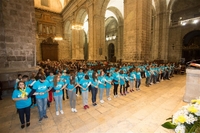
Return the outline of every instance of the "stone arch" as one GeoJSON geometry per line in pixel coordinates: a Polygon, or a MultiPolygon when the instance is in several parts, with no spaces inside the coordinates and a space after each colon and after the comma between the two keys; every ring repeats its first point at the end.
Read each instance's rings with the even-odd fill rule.
{"type": "Polygon", "coordinates": [[[67,20],[64,25],[64,39],[69,39],[71,36],[71,22],[67,20]]]}
{"type": "MultiPolygon", "coordinates": [[[[110,2],[114,2],[115,1],[110,1],[107,3],[103,3],[106,4],[107,4],[107,8],[104,13],[106,17],[106,11],[109,11],[113,13],[113,16],[110,17],[105,20],[105,30],[106,42],[107,46],[111,41],[115,44],[116,49],[115,47],[115,58],[120,59],[122,58],[123,41],[123,37],[124,23],[123,12],[120,11],[121,8],[117,6],[110,4],[110,2]],[[108,35],[109,34],[113,35],[111,36],[116,36],[116,39],[107,41],[108,35]],[[113,28],[112,30],[108,27],[111,26],[113,27],[113,28]],[[114,28],[114,26],[114,25],[118,27],[114,28]],[[110,30],[111,31],[113,32],[111,34],[110,30]],[[110,31],[108,31],[109,29],[110,31]]],[[[110,52],[108,51],[107,51],[108,53],[110,52]]],[[[102,12],[103,14],[103,11],[102,12]]]]}
{"type": "Polygon", "coordinates": [[[189,32],[183,37],[182,48],[182,58],[185,58],[185,61],[188,62],[188,61],[196,59],[200,59],[200,30],[194,30],[189,32]]]}
{"type": "Polygon", "coordinates": [[[82,8],[78,10],[76,15],[75,22],[76,23],[78,23],[83,24],[84,22],[85,17],[88,15],[88,12],[86,8],[82,8]]]}
{"type": "MultiPolygon", "coordinates": [[[[84,53],[88,51],[89,50],[85,50],[89,47],[87,47],[88,43],[88,36],[83,29],[78,29],[74,28],[74,30],[72,27],[73,37],[73,47],[72,45],[73,56],[76,56],[72,58],[82,60],[84,59],[87,60],[88,53],[84,53]]],[[[80,8],[76,13],[76,16],[73,23],[74,27],[76,25],[81,25],[83,26],[85,19],[88,14],[88,13],[87,9],[83,7],[84,8],[80,8]]]]}
{"type": "Polygon", "coordinates": [[[106,9],[114,13],[118,20],[119,25],[123,25],[123,18],[122,14],[119,10],[118,8],[114,7],[110,7],[106,9]]]}

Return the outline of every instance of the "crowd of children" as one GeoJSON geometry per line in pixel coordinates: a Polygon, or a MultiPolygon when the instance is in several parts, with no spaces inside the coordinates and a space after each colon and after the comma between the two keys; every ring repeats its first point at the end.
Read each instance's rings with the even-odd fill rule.
{"type": "Polygon", "coordinates": [[[96,99],[99,93],[99,101],[102,105],[104,102],[104,96],[107,100],[111,100],[111,89],[113,85],[113,95],[115,99],[119,96],[118,92],[122,96],[126,96],[128,93],[141,90],[140,86],[142,78],[146,78],[146,86],[148,87],[153,84],[155,84],[163,80],[169,80],[173,76],[175,67],[174,64],[159,64],[159,66],[155,63],[139,65],[136,66],[132,64],[125,64],[121,65],[117,64],[107,65],[106,66],[102,63],[82,62],[66,63],[60,62],[53,62],[49,61],[47,62],[43,62],[39,64],[41,67],[37,74],[33,73],[31,74],[30,78],[26,75],[19,74],[16,82],[15,89],[13,93],[12,98],[16,103],[16,107],[19,113],[21,125],[21,129],[25,127],[25,123],[24,116],[21,115],[26,113],[26,127],[30,126],[30,109],[37,105],[39,116],[39,122],[41,122],[43,118],[48,118],[46,112],[47,106],[50,106],[51,101],[55,101],[56,115],[63,114],[64,112],[62,108],[62,100],[65,100],[65,95],[67,99],[69,99],[71,111],[74,112],[78,112],[76,108],[76,97],[80,95],[82,96],[83,108],[86,109],[90,108],[88,97],[90,91],[91,93],[91,101],[93,106],[97,106],[98,102],[96,99]],[[104,90],[106,90],[106,97],[104,94],[104,90]]]}

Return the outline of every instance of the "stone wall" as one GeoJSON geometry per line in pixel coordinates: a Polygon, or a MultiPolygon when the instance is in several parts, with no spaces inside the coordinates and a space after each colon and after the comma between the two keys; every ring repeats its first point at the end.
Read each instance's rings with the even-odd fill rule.
{"type": "Polygon", "coordinates": [[[182,57],[182,53],[183,41],[184,36],[188,33],[195,30],[200,30],[200,25],[199,23],[195,24],[187,24],[184,26],[179,24],[179,21],[186,19],[188,19],[200,16],[199,5],[200,7],[200,1],[192,0],[185,0],[183,1],[177,1],[175,2],[173,7],[172,8],[171,22],[171,26],[169,28],[169,46],[168,44],[169,50],[168,61],[173,62],[179,62],[182,57]]]}
{"type": "Polygon", "coordinates": [[[35,66],[35,15],[34,4],[34,0],[8,0],[2,0],[0,3],[0,23],[1,27],[0,32],[0,49],[1,53],[0,64],[0,68],[19,68],[19,69],[27,67],[31,67],[35,66]]]}
{"type": "Polygon", "coordinates": [[[63,39],[64,40],[57,41],[59,45],[58,46],[58,59],[61,60],[71,59],[70,53],[71,49],[71,46],[69,41],[64,38],[63,33],[63,24],[62,17],[60,13],[57,13],[49,11],[38,9],[36,7],[35,11],[36,17],[36,31],[37,35],[36,38],[37,60],[38,61],[42,60],[41,43],[41,42],[49,37],[53,38],[56,37],[62,37],[63,39]],[[56,28],[51,32],[49,32],[49,30],[47,34],[47,28],[54,27],[56,28]],[[42,29],[39,28],[41,28],[40,25],[42,25],[42,29]],[[42,31],[45,30],[44,32],[42,31]],[[45,25],[45,29],[44,27],[45,25]]]}

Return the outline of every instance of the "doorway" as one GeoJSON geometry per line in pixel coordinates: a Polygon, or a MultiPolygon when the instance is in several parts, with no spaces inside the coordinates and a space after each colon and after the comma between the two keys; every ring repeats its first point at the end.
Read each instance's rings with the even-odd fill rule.
{"type": "Polygon", "coordinates": [[[115,47],[113,43],[110,43],[108,47],[108,61],[112,62],[116,62],[115,51],[115,47]]]}
{"type": "Polygon", "coordinates": [[[49,59],[52,61],[58,61],[58,44],[55,40],[54,42],[53,40],[50,36],[50,38],[46,38],[48,39],[42,41],[41,46],[42,59],[43,61],[49,59]]]}

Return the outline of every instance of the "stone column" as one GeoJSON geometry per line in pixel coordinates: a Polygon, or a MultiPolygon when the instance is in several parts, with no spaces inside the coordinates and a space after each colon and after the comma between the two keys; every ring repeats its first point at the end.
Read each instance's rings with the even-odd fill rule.
{"type": "Polygon", "coordinates": [[[166,5],[167,6],[165,1],[159,0],[157,3],[159,8],[156,9],[156,14],[155,12],[153,20],[155,24],[154,27],[154,34],[153,38],[154,42],[152,45],[152,57],[157,60],[162,60],[167,61],[168,59],[168,52],[169,46],[168,41],[169,31],[170,19],[169,19],[171,12],[167,9],[166,5]]]}
{"type": "Polygon", "coordinates": [[[89,23],[89,30],[88,32],[89,36],[88,53],[88,60],[104,60],[106,55],[105,50],[106,46],[105,48],[105,24],[104,26],[105,17],[100,15],[96,13],[95,14],[94,8],[94,4],[90,2],[88,15],[89,23]]]}
{"type": "Polygon", "coordinates": [[[150,38],[151,38],[150,34],[151,26],[150,28],[151,20],[150,16],[151,10],[151,1],[143,0],[136,0],[132,1],[125,0],[124,3],[124,35],[123,54],[123,61],[126,61],[143,62],[143,61],[148,59],[150,54],[150,38]]]}
{"type": "Polygon", "coordinates": [[[123,48],[124,50],[123,43],[123,36],[124,38],[123,33],[123,25],[119,25],[118,28],[116,40],[118,40],[116,42],[116,46],[119,46],[115,48],[117,48],[117,52],[116,54],[117,56],[116,55],[117,60],[118,60],[122,59],[123,55],[122,57],[123,53],[123,48]]]}
{"type": "Polygon", "coordinates": [[[89,39],[88,48],[88,60],[93,60],[95,59],[94,55],[95,57],[95,50],[97,53],[97,51],[94,46],[94,36],[93,38],[94,34],[94,21],[93,17],[94,11],[94,4],[91,2],[88,6],[88,12],[89,10],[88,15],[88,27],[89,25],[88,32],[89,39]]]}

